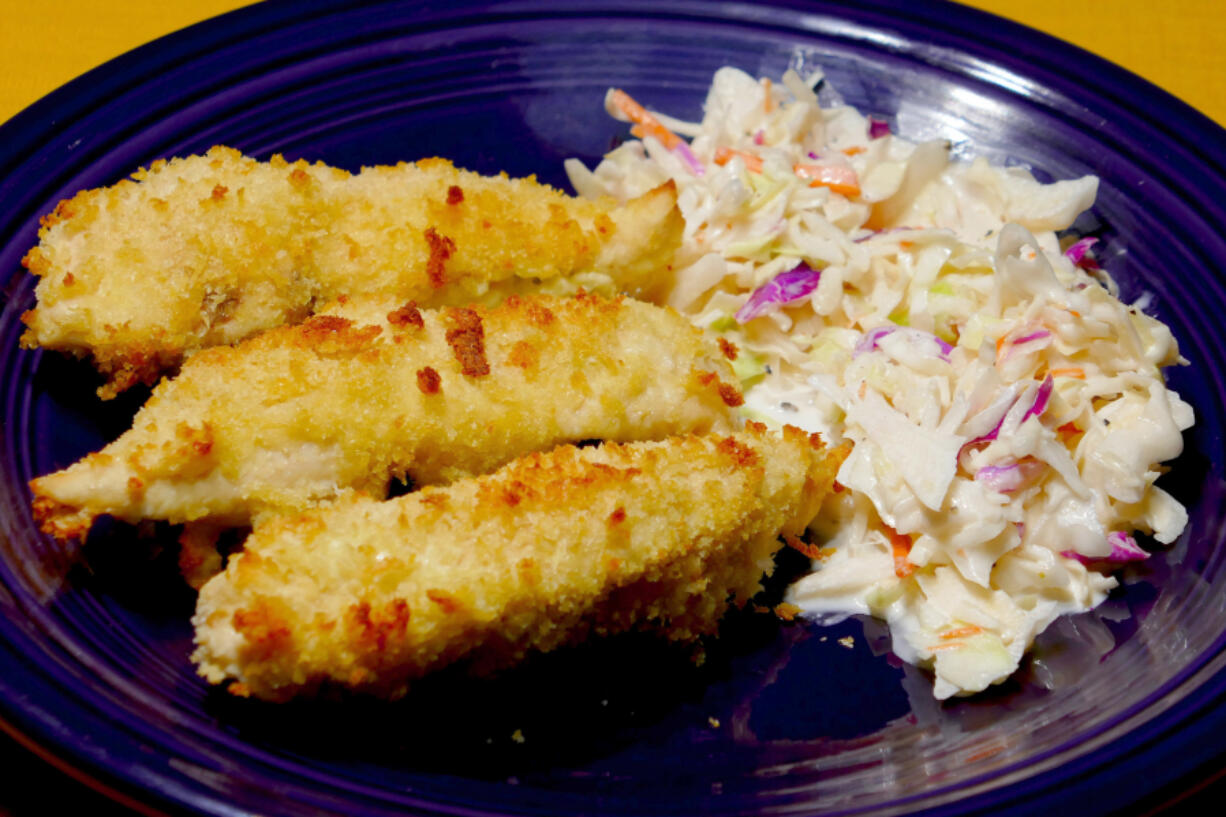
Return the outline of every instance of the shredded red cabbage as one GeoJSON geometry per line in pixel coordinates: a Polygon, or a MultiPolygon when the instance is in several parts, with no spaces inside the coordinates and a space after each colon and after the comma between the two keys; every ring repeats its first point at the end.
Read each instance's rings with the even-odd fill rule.
{"type": "Polygon", "coordinates": [[[1046,330],[1038,330],[1018,338],[1010,340],[1008,344],[1004,348],[1003,354],[999,359],[1000,363],[1008,359],[1021,347],[1041,341],[1046,341],[1037,348],[1040,349],[1044,348],[1051,343],[1052,333],[1046,330]]]}
{"type": "Polygon", "coordinates": [[[870,139],[878,139],[890,135],[891,131],[888,122],[870,115],[868,118],[868,134],[870,139]]]}
{"type": "Polygon", "coordinates": [[[706,173],[703,165],[692,152],[688,145],[684,141],[680,141],[673,147],[672,152],[682,158],[694,173],[698,176],[702,176],[706,173]]]}
{"type": "Polygon", "coordinates": [[[948,360],[954,347],[936,335],[912,328],[893,325],[887,325],[872,329],[864,335],[853,350],[853,357],[877,349],[881,338],[899,331],[905,332],[908,340],[913,343],[920,342],[927,342],[935,345],[943,359],[948,360]]]}
{"type": "Polygon", "coordinates": [[[790,304],[807,296],[815,290],[820,280],[820,271],[814,270],[806,264],[802,263],[795,268],[777,275],[770,281],[755,290],[734,316],[736,320],[743,324],[780,306],[790,304]]]}
{"type": "Polygon", "coordinates": [[[1006,416],[1008,412],[1006,411],[997,422],[993,428],[986,434],[969,441],[963,447],[963,452],[969,447],[982,443],[994,441],[998,436],[1006,416]]]}
{"type": "Polygon", "coordinates": [[[1074,551],[1062,551],[1061,555],[1078,561],[1084,564],[1099,563],[1120,563],[1143,560],[1152,555],[1140,547],[1132,536],[1121,531],[1113,531],[1106,537],[1111,546],[1111,551],[1106,557],[1088,557],[1074,551]]]}
{"type": "MultiPolygon", "coordinates": [[[[1030,416],[1039,416],[1045,411],[1054,387],[1054,381],[1051,375],[1048,375],[1041,384],[1036,392],[1034,401],[1018,423],[1024,423],[1030,416]]],[[[963,451],[980,443],[995,441],[998,436],[1004,421],[1012,409],[1011,405],[1001,416],[993,428],[988,433],[967,442],[963,447],[963,451]]]]}
{"type": "Polygon", "coordinates": [[[1030,485],[1047,469],[1045,464],[1032,458],[1024,458],[1015,463],[1002,466],[987,466],[979,470],[975,475],[974,479],[981,482],[991,489],[1001,493],[1008,493],[1022,489],[1030,485]]]}
{"type": "Polygon", "coordinates": [[[1087,237],[1078,240],[1067,248],[1063,254],[1075,265],[1080,266],[1082,263],[1087,251],[1091,247],[1099,240],[1093,237],[1087,237]]]}
{"type": "Polygon", "coordinates": [[[1045,378],[1036,393],[1035,401],[1032,405],[1021,418],[1021,423],[1024,423],[1030,416],[1039,416],[1045,411],[1054,387],[1054,382],[1053,377],[1049,374],[1045,378]]]}
{"type": "Polygon", "coordinates": [[[875,328],[867,332],[863,336],[854,348],[853,353],[855,355],[863,354],[877,348],[878,342],[881,338],[897,330],[898,326],[892,326],[888,325],[875,328]]]}
{"type": "Polygon", "coordinates": [[[1012,341],[1012,345],[1020,345],[1051,336],[1051,332],[1044,330],[1039,330],[1016,339],[1012,341]]]}

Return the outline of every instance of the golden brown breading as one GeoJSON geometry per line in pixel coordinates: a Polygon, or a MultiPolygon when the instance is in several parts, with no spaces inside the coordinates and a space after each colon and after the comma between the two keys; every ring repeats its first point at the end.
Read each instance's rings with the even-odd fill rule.
{"type": "Polygon", "coordinates": [[[159,162],[112,187],[82,191],[44,218],[39,243],[23,261],[39,279],[36,308],[26,313],[24,343],[91,356],[111,381],[98,392],[106,398],[137,382],[153,383],[159,373],[196,349],[233,342],[264,329],[304,319],[318,305],[344,295],[389,295],[428,306],[495,301],[508,293],[578,280],[585,286],[646,296],[680,244],[682,224],[672,187],[663,187],[629,203],[576,199],[529,179],[484,176],[457,169],[443,158],[366,169],[355,175],[318,163],[257,162],[229,148],[215,147],[205,155],[159,162]]]}
{"type": "Polygon", "coordinates": [[[383,299],[346,299],[300,325],[276,328],[231,347],[213,347],[188,358],[177,377],[162,381],[124,436],[68,468],[32,481],[35,514],[45,532],[60,538],[83,537],[97,515],[109,514],[130,522],[146,519],[242,526],[261,512],[299,509],[351,487],[381,495],[392,478],[407,474],[417,484],[438,483],[491,470],[522,454],[585,439],[660,439],[674,434],[734,427],[739,396],[731,369],[712,341],[676,312],[637,301],[582,295],[571,298],[513,296],[497,307],[423,309],[383,299]]]}
{"type": "Polygon", "coordinates": [[[827,452],[816,438],[789,427],[781,436],[751,423],[746,432],[672,438],[663,442],[561,448],[520,458],[493,474],[382,501],[355,495],[298,515],[271,518],[257,525],[240,555],[201,589],[195,618],[198,672],[214,684],[234,678],[233,692],[279,701],[327,683],[391,698],[403,694],[411,680],[458,660],[479,674],[517,661],[528,651],[546,651],[587,637],[651,628],[678,642],[713,633],[730,600],[741,606],[758,591],[783,534],[798,535],[816,513],[846,451],[827,452]]]}

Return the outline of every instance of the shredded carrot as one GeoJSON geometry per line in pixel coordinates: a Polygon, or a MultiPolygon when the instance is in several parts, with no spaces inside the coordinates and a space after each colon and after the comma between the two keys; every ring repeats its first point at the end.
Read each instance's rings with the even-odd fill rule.
{"type": "Polygon", "coordinates": [[[973,625],[968,626],[948,631],[941,633],[939,637],[944,640],[947,640],[966,637],[978,634],[983,632],[983,628],[973,625]]]}
{"type": "Polygon", "coordinates": [[[906,578],[913,574],[916,566],[907,559],[912,546],[912,541],[910,537],[899,533],[889,526],[883,526],[892,546],[895,572],[899,578],[906,578]]]}
{"type": "Polygon", "coordinates": [[[855,145],[842,149],[842,153],[848,156],[854,156],[866,152],[867,148],[863,146],[855,145]]]}
{"type": "Polygon", "coordinates": [[[1053,377],[1070,377],[1083,380],[1086,379],[1086,373],[1082,367],[1063,367],[1057,368],[1049,369],[1048,374],[1053,377]]]}
{"type": "Polygon", "coordinates": [[[744,151],[723,147],[716,148],[714,159],[715,163],[722,166],[726,164],[735,157],[741,158],[748,171],[756,173],[761,173],[763,168],[763,163],[761,158],[753,154],[744,151]]]}
{"type": "Polygon", "coordinates": [[[764,106],[765,113],[771,113],[774,108],[774,104],[772,96],[772,81],[768,78],[763,78],[763,84],[765,93],[764,106]]]}
{"type": "Polygon", "coordinates": [[[837,165],[826,165],[796,164],[793,169],[797,176],[810,180],[810,187],[824,186],[836,192],[849,197],[860,195],[861,191],[856,173],[853,169],[837,165]]]}
{"type": "Polygon", "coordinates": [[[1082,317],[1081,313],[1075,310],[1068,310],[1069,314],[1076,318],[1080,318],[1082,317]]]}
{"type": "Polygon", "coordinates": [[[823,560],[830,557],[835,552],[833,548],[821,548],[789,534],[784,534],[784,539],[787,545],[803,554],[811,559],[818,560],[823,560]]]}
{"type": "Polygon", "coordinates": [[[631,120],[638,128],[632,128],[632,133],[640,138],[648,134],[661,142],[665,148],[671,150],[682,140],[666,128],[649,112],[630,96],[620,89],[614,89],[611,95],[611,100],[614,106],[631,120]]]}
{"type": "Polygon", "coordinates": [[[630,130],[631,134],[637,138],[642,139],[650,136],[654,138],[670,150],[676,145],[681,143],[681,139],[662,127],[657,128],[635,123],[630,130]]]}
{"type": "Polygon", "coordinates": [[[948,642],[928,646],[928,651],[935,652],[962,648],[965,644],[961,642],[948,642]]]}
{"type": "Polygon", "coordinates": [[[998,338],[995,344],[996,354],[997,359],[999,360],[1003,347],[1007,341],[1007,336],[1002,336],[998,338]]]}
{"type": "Polygon", "coordinates": [[[1056,430],[1061,442],[1066,443],[1078,435],[1082,433],[1082,430],[1076,426],[1075,422],[1071,421],[1058,427],[1056,430]]]}
{"type": "Polygon", "coordinates": [[[900,249],[909,250],[914,246],[914,242],[905,240],[899,242],[900,249]]]}
{"type": "Polygon", "coordinates": [[[896,577],[905,579],[909,577],[914,573],[915,566],[906,559],[905,553],[896,546],[894,551],[895,571],[896,577]]]}

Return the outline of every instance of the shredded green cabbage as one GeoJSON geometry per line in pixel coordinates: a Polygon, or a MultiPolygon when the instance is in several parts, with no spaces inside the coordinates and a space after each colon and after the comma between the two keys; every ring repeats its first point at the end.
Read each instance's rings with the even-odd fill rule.
{"type": "Polygon", "coordinates": [[[687,225],[675,285],[666,301],[738,345],[737,373],[747,390],[746,416],[777,425],[792,424],[855,445],[838,476],[845,490],[832,495],[811,530],[832,553],[792,586],[787,600],[819,619],[865,612],[889,621],[897,655],[934,670],[936,697],[973,693],[1009,677],[1036,636],[1060,615],[1087,610],[1101,603],[1117,581],[1094,567],[1113,552],[1110,538],[1141,531],[1166,544],[1180,535],[1188,518],[1182,506],[1154,483],[1162,462],[1177,457],[1194,412],[1164,384],[1160,369],[1182,361],[1168,327],[1117,300],[1111,280],[1082,261],[1063,254],[1059,235],[1094,202],[1098,180],[1090,176],[1044,184],[1022,169],[951,160],[945,141],[916,144],[886,133],[849,106],[821,108],[812,89],[822,77],[789,73],[773,84],[726,67],[715,74],[701,123],[658,118],[685,136],[702,172],[650,136],[622,143],[591,171],[568,159],[571,180],[580,194],[634,197],[672,178],[687,225]],[[759,287],[802,262],[822,274],[812,292],[740,323],[733,317],[759,287]],[[891,324],[906,327],[863,345],[866,334],[891,324]],[[997,477],[1022,463],[1027,478],[1005,483],[997,477]],[[1050,377],[1050,400],[1038,391],[1050,377]],[[837,183],[810,182],[820,174],[837,183]]]}

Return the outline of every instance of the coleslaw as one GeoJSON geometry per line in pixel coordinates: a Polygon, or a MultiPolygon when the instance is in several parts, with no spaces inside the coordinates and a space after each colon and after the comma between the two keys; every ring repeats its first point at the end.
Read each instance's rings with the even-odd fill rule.
{"type": "Polygon", "coordinates": [[[749,417],[775,425],[791,424],[855,446],[837,476],[840,487],[811,526],[813,570],[790,586],[786,600],[818,620],[867,613],[888,621],[896,654],[934,671],[936,698],[975,693],[1012,675],[1033,639],[1059,616],[1097,607],[1117,583],[1110,573],[1123,563],[1149,556],[1132,535],[1139,530],[1162,544],[1176,540],[1188,520],[1183,506],[1156,484],[1163,462],[1178,456],[1194,411],[1165,385],[1161,368],[1182,362],[1171,330],[1137,306],[1120,303],[1113,280],[1093,261],[1093,239],[1058,235],[1094,202],[1098,180],[1091,176],[1045,184],[1020,168],[953,160],[945,142],[912,143],[891,132],[887,123],[842,104],[819,105],[820,73],[803,78],[791,70],[777,83],[725,67],[715,74],[700,123],[649,112],[622,91],[610,90],[605,108],[637,136],[608,153],[593,171],[572,158],[565,167],[579,195],[630,198],[672,179],[686,223],[684,245],[660,299],[734,344],[749,417]]]}

